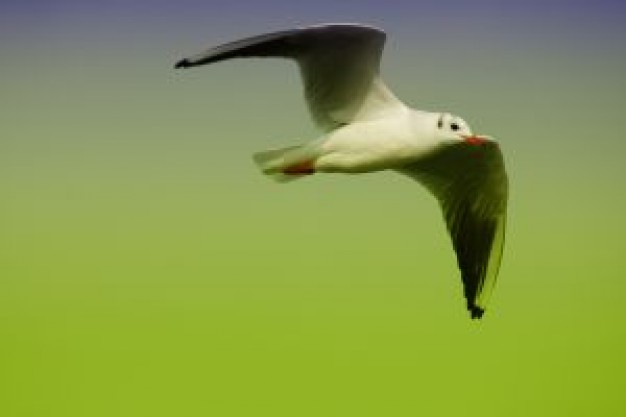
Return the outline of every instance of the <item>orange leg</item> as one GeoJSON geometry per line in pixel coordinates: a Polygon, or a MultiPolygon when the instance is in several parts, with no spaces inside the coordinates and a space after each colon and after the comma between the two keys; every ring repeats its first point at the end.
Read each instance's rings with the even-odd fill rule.
{"type": "Polygon", "coordinates": [[[283,173],[289,175],[309,175],[315,173],[315,163],[314,159],[309,161],[305,161],[288,167],[283,170],[283,173]]]}

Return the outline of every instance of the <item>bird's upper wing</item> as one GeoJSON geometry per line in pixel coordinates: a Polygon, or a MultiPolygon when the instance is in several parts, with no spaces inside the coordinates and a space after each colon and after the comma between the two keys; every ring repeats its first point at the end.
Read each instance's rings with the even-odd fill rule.
{"type": "Polygon", "coordinates": [[[504,244],[508,185],[502,153],[497,143],[489,140],[480,145],[471,145],[463,143],[446,147],[433,153],[430,157],[399,170],[417,180],[430,190],[439,201],[453,243],[462,277],[467,307],[473,318],[481,318],[492,291],[498,274],[504,244]]]}
{"type": "Polygon", "coordinates": [[[366,118],[381,111],[390,106],[402,105],[378,78],[380,60],[386,36],[382,30],[368,26],[349,24],[330,24],[269,33],[247,38],[217,46],[197,55],[181,60],[176,64],[176,68],[184,68],[211,63],[232,58],[245,57],[279,57],[295,59],[300,67],[304,85],[306,98],[314,121],[324,128],[331,129],[359,118],[366,118]]]}

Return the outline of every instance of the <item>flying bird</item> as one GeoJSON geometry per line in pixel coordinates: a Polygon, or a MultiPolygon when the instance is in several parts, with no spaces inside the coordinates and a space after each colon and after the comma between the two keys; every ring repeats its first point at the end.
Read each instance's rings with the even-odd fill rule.
{"type": "Polygon", "coordinates": [[[279,181],[289,181],[317,173],[365,173],[390,169],[408,176],[425,186],[438,200],[452,241],[461,275],[467,307],[472,318],[482,317],[497,278],[504,244],[508,188],[508,180],[500,147],[491,137],[473,134],[468,124],[461,118],[447,112],[434,112],[418,110],[408,107],[393,94],[380,77],[380,61],[386,37],[384,30],[361,24],[326,24],[258,35],[220,45],[176,63],[175,68],[187,68],[235,58],[256,57],[276,57],[294,59],[299,66],[309,110],[314,121],[324,132],[320,137],[303,144],[256,153],[253,157],[263,172],[279,181]]]}

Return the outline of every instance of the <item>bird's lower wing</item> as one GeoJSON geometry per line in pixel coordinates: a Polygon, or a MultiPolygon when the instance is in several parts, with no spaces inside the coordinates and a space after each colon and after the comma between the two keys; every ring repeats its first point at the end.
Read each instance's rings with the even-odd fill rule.
{"type": "Polygon", "coordinates": [[[508,192],[508,181],[501,152],[497,143],[489,140],[480,145],[471,145],[464,143],[447,147],[433,153],[430,157],[398,170],[417,180],[433,193],[439,202],[455,249],[458,265],[461,272],[467,306],[473,318],[480,318],[486,307],[498,275],[504,243],[508,192]]]}

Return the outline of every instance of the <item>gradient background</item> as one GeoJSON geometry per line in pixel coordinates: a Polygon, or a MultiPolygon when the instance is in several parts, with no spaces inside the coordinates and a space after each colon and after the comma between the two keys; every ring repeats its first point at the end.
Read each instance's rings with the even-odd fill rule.
{"type": "Polygon", "coordinates": [[[616,1],[422,2],[418,4],[366,1],[132,1],[2,1],[0,8],[0,197],[0,414],[4,416],[370,416],[459,415],[501,416],[616,415],[625,412],[626,334],[625,188],[626,4],[616,1]],[[462,114],[475,130],[501,139],[511,180],[508,238],[499,282],[484,321],[471,323],[466,314],[453,255],[435,200],[413,182],[391,173],[353,177],[319,176],[279,187],[259,174],[249,158],[254,151],[291,144],[319,135],[308,117],[292,62],[241,60],[183,72],[171,69],[177,59],[224,41],[267,31],[331,21],[365,22],[385,28],[389,35],[383,66],[384,77],[403,100],[419,108],[462,114]]]}

